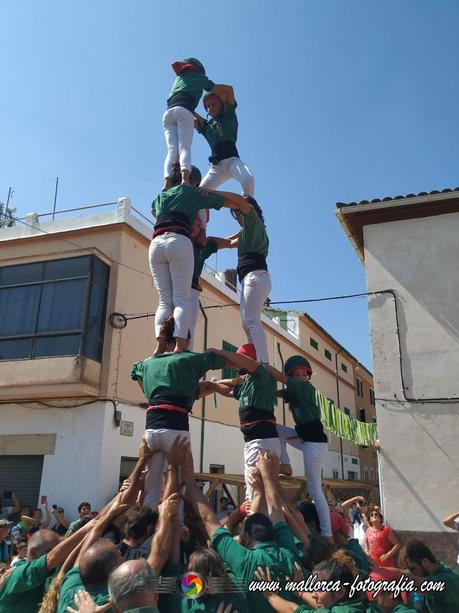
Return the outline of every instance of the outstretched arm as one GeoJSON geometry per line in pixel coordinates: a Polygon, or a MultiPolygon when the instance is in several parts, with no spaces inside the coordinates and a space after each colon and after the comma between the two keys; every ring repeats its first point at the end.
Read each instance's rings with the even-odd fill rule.
{"type": "Polygon", "coordinates": [[[143,489],[142,473],[146,469],[151,458],[155,451],[149,448],[144,438],[142,438],[139,450],[139,458],[128,480],[129,484],[126,490],[121,493],[121,502],[127,504],[135,505],[139,494],[139,491],[143,489]]]}
{"type": "Polygon", "coordinates": [[[280,382],[286,385],[288,382],[288,376],[281,372],[275,368],[267,364],[264,364],[265,369],[268,371],[275,380],[280,382]]]}
{"type": "Polygon", "coordinates": [[[220,523],[214,511],[209,502],[197,485],[194,476],[194,469],[191,451],[189,448],[187,460],[182,467],[184,480],[187,487],[187,496],[192,504],[199,518],[200,517],[209,537],[212,538],[215,531],[220,527],[220,523]]]}
{"type": "Polygon", "coordinates": [[[175,524],[175,519],[178,513],[179,496],[175,493],[170,496],[162,502],[159,508],[159,516],[158,527],[154,536],[152,543],[150,554],[147,560],[153,570],[160,574],[162,569],[168,558],[170,553],[173,536],[173,527],[175,524]]]}
{"type": "Polygon", "coordinates": [[[229,248],[233,248],[237,246],[237,243],[233,244],[234,241],[230,238],[214,237],[208,237],[207,239],[208,241],[212,241],[216,243],[219,249],[229,248]]]}
{"type": "Polygon", "coordinates": [[[251,373],[257,369],[259,365],[256,361],[246,356],[233,352],[224,350],[216,349],[208,350],[223,356],[228,364],[233,367],[240,369],[244,369],[251,373]]]}
{"type": "Polygon", "coordinates": [[[224,206],[227,208],[236,209],[240,210],[244,215],[250,212],[250,205],[243,197],[236,193],[217,190],[210,190],[199,188],[203,194],[210,193],[216,194],[221,196],[225,199],[224,206]]]}
{"type": "Polygon", "coordinates": [[[352,498],[345,501],[340,504],[342,510],[344,511],[351,507],[354,504],[358,502],[363,502],[365,497],[361,496],[356,496],[352,498]]]}
{"type": "Polygon", "coordinates": [[[46,501],[44,504],[43,502],[43,507],[45,511],[45,518],[41,528],[45,529],[48,528],[51,520],[51,516],[49,511],[48,504],[46,501]]]}
{"type": "Polygon", "coordinates": [[[199,382],[199,398],[205,397],[214,393],[218,393],[221,395],[228,397],[232,397],[232,387],[224,382],[220,381],[218,382],[210,381],[206,381],[208,380],[199,382]]]}
{"type": "Polygon", "coordinates": [[[257,463],[257,467],[260,472],[263,482],[266,502],[268,509],[268,515],[274,525],[284,519],[282,511],[283,504],[283,500],[279,490],[278,483],[279,458],[274,455],[270,455],[267,451],[260,455],[257,463]]]}

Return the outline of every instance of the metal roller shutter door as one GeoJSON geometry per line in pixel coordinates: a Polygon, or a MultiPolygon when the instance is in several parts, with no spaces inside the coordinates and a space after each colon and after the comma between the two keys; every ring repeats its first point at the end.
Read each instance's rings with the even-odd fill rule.
{"type": "MultiPolygon", "coordinates": [[[[0,494],[3,498],[4,491],[12,491],[23,504],[37,507],[42,474],[44,455],[38,455],[22,456],[20,455],[0,456],[0,494]]],[[[11,501],[6,501],[6,506],[11,501]]]]}

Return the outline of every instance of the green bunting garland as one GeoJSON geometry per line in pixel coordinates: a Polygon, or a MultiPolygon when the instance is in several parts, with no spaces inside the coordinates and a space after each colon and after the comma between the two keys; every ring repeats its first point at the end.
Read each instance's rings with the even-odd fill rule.
{"type": "Polygon", "coordinates": [[[342,411],[331,401],[318,390],[315,390],[316,400],[316,404],[320,407],[322,424],[334,434],[341,438],[362,446],[371,446],[378,439],[377,427],[376,423],[366,423],[350,417],[342,411]]]}

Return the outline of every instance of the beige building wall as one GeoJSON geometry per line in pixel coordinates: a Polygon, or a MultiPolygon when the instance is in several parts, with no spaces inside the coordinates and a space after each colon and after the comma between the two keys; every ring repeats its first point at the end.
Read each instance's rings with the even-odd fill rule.
{"type": "MultiPolygon", "coordinates": [[[[53,234],[34,233],[30,236],[3,230],[0,237],[2,249],[2,265],[15,264],[88,254],[88,248],[110,266],[110,276],[102,364],[83,358],[46,358],[1,363],[3,372],[8,372],[8,378],[0,381],[0,396],[2,400],[53,398],[60,399],[76,398],[75,402],[84,401],[89,397],[113,399],[122,403],[138,405],[146,402],[138,385],[130,379],[132,364],[152,354],[155,345],[154,330],[154,317],[131,319],[125,328],[115,329],[109,323],[110,313],[121,313],[130,316],[156,312],[157,294],[152,285],[148,261],[148,249],[151,238],[150,229],[122,209],[113,217],[98,215],[40,226],[53,234]]],[[[338,405],[337,380],[339,388],[339,407],[348,408],[352,417],[356,417],[354,371],[359,363],[312,319],[299,313],[288,315],[297,320],[296,334],[290,333],[267,317],[263,318],[271,364],[281,370],[283,360],[300,351],[312,363],[313,371],[312,383],[338,405]],[[311,338],[317,342],[317,349],[311,345],[311,338]],[[337,361],[338,373],[334,370],[337,361]]],[[[203,273],[201,301],[207,320],[207,347],[221,348],[223,340],[236,346],[247,341],[241,327],[237,294],[226,286],[214,272],[208,270],[203,273]]],[[[356,480],[360,478],[359,449],[355,445],[329,434],[330,464],[324,468],[324,476],[332,477],[336,470],[340,479],[342,465],[346,479],[354,472],[356,480]]],[[[205,404],[205,420],[238,428],[237,403],[231,399],[209,397],[205,404]]],[[[195,351],[204,349],[205,317],[199,313],[195,340],[195,351]]],[[[289,411],[279,399],[276,408],[276,418],[280,424],[294,425],[289,411]]],[[[294,474],[302,474],[302,464],[299,452],[292,452],[294,474]]],[[[192,416],[202,418],[202,402],[197,402],[192,416]]],[[[208,375],[219,377],[223,374],[219,371],[208,375]]]]}

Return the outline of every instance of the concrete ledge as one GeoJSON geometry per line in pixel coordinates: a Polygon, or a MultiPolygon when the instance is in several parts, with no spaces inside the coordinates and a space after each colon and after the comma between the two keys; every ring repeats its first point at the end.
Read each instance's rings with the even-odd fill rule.
{"type": "Polygon", "coordinates": [[[55,453],[56,439],[56,434],[13,434],[11,435],[0,435],[0,455],[47,455],[55,453]]]}
{"type": "Polygon", "coordinates": [[[81,356],[63,357],[40,358],[28,360],[1,361],[2,377],[0,384],[0,400],[18,400],[52,398],[82,397],[86,396],[95,397],[99,396],[101,366],[99,363],[81,356]]]}

